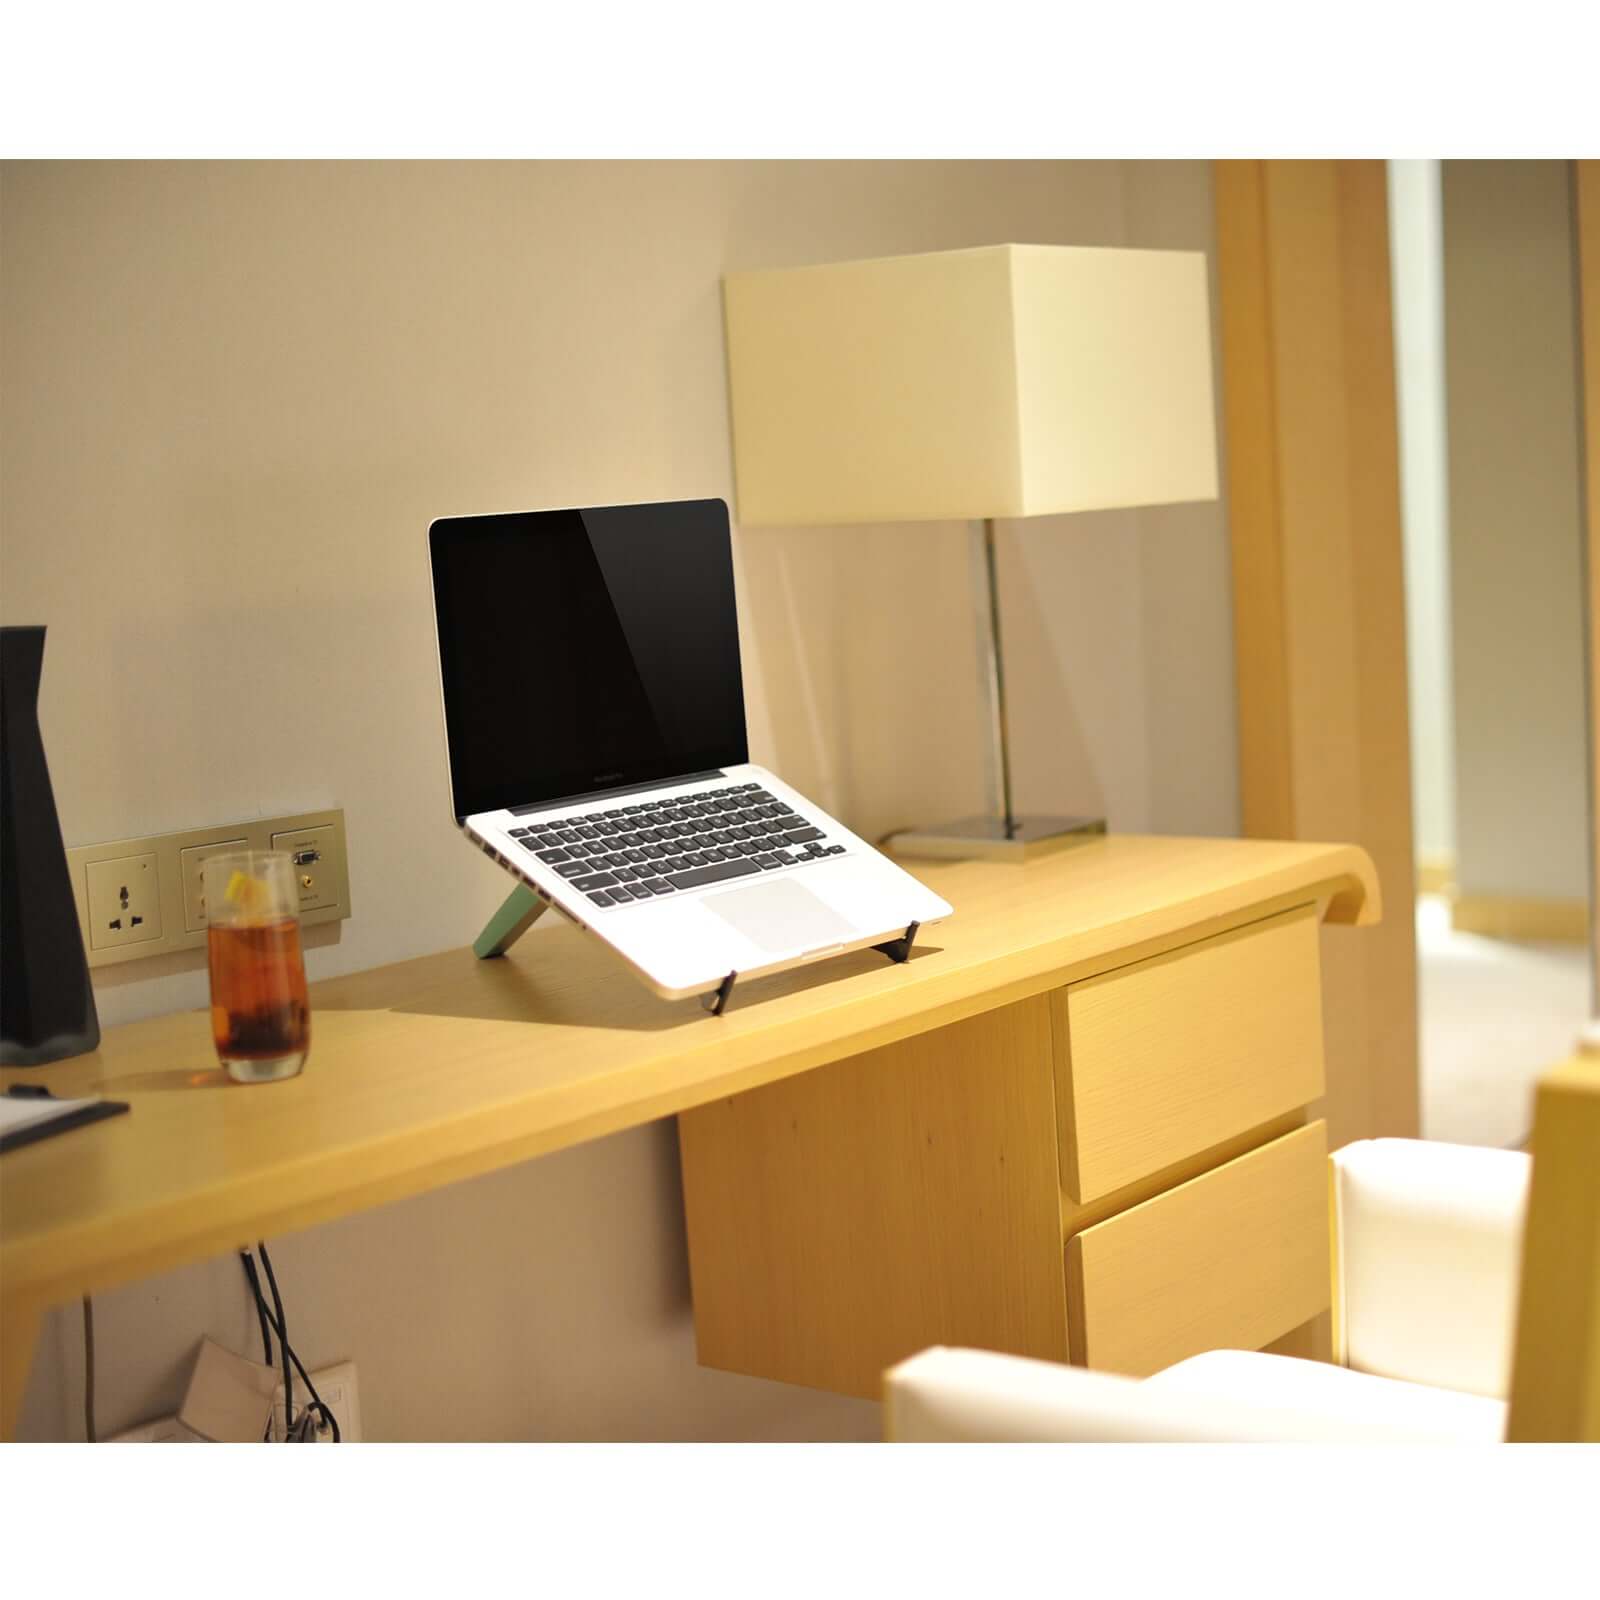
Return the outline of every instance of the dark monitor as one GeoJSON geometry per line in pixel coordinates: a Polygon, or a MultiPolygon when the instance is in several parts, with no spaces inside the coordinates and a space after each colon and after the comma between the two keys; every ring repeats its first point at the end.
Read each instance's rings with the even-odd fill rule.
{"type": "Polygon", "coordinates": [[[447,518],[432,523],[429,537],[453,805],[458,820],[487,810],[528,806],[740,764],[748,759],[727,505],[720,498],[703,500],[447,518]]]}

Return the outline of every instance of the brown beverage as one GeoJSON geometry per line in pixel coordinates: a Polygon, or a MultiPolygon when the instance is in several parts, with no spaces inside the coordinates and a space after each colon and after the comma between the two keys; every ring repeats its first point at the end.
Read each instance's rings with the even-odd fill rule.
{"type": "Polygon", "coordinates": [[[210,925],[208,932],[212,1025],[217,1055],[226,1064],[263,1077],[281,1076],[289,1058],[299,1057],[288,1071],[297,1071],[309,1048],[309,1004],[297,919],[288,917],[210,925]]]}

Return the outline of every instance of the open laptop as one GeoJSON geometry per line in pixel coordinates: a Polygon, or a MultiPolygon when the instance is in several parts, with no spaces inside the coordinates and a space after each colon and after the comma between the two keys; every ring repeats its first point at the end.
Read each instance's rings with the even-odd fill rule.
{"type": "Polygon", "coordinates": [[[727,506],[719,499],[447,518],[432,523],[429,536],[453,812],[470,839],[547,902],[603,940],[660,996],[676,998],[718,990],[729,975],[758,976],[905,935],[912,922],[926,927],[948,916],[952,907],[771,773],[749,763],[727,506]]]}

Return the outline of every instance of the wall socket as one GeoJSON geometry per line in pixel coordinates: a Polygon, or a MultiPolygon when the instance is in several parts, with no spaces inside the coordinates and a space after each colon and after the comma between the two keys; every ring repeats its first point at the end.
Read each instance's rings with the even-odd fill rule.
{"type": "Polygon", "coordinates": [[[189,932],[204,931],[208,926],[205,905],[203,863],[208,856],[250,848],[247,839],[242,835],[234,838],[181,848],[179,852],[185,930],[189,932]]]}
{"type": "Polygon", "coordinates": [[[284,849],[294,855],[302,927],[340,920],[351,915],[343,810],[279,816],[153,836],[71,847],[66,854],[89,966],[95,967],[201,947],[206,943],[207,929],[201,869],[206,856],[237,849],[284,849]]]}
{"type": "MultiPolygon", "coordinates": [[[[309,1376],[321,1399],[333,1413],[339,1425],[341,1443],[359,1442],[362,1438],[356,1364],[349,1361],[311,1372],[309,1376]]],[[[281,1441],[284,1437],[284,1390],[281,1382],[274,1391],[271,1439],[281,1441]]],[[[295,1391],[297,1415],[306,1408],[310,1398],[305,1382],[295,1374],[295,1391]]],[[[320,1428],[317,1435],[317,1442],[332,1442],[332,1430],[320,1428]]]]}
{"type": "Polygon", "coordinates": [[[162,938],[163,929],[157,857],[152,851],[100,860],[87,864],[85,877],[88,944],[92,951],[116,950],[162,938]]]}
{"type": "MultiPolygon", "coordinates": [[[[363,1437],[356,1368],[354,1362],[345,1362],[310,1373],[319,1395],[338,1420],[342,1443],[360,1442],[363,1437]]],[[[136,1426],[108,1441],[113,1443],[166,1442],[210,1442],[188,1428],[174,1415],[136,1426]]],[[[274,1391],[270,1439],[281,1442],[284,1432],[284,1391],[281,1382],[274,1391]]],[[[296,1373],[295,1386],[297,1413],[305,1408],[309,1397],[304,1381],[296,1373]]],[[[317,1433],[317,1442],[332,1442],[332,1431],[324,1428],[317,1433]]]]}

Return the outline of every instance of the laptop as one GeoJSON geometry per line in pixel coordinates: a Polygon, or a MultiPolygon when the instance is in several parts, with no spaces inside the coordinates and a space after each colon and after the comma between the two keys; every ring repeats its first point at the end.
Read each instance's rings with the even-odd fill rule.
{"type": "Polygon", "coordinates": [[[450,517],[432,523],[429,540],[453,813],[468,838],[550,905],[606,943],[657,995],[672,999],[718,992],[730,976],[756,977],[905,936],[913,922],[925,928],[951,915],[951,906],[772,773],[749,762],[728,511],[720,499],[450,517]]]}

